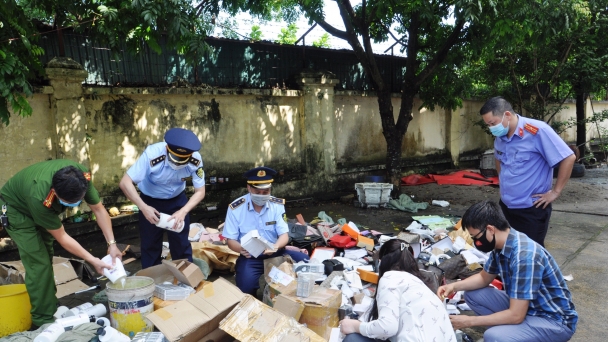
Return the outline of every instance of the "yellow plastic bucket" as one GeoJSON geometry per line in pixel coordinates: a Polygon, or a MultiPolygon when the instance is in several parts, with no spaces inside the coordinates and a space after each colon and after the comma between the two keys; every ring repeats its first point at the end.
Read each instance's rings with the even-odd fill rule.
{"type": "Polygon", "coordinates": [[[28,330],[31,326],[31,307],[29,295],[24,284],[14,284],[12,285],[4,285],[0,286],[0,337],[6,336],[18,332],[28,330]]]}

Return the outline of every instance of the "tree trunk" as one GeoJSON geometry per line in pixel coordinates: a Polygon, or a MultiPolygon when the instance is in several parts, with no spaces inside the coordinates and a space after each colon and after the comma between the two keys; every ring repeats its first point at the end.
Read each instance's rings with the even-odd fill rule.
{"type": "Polygon", "coordinates": [[[586,137],[585,110],[586,103],[586,94],[581,91],[577,91],[576,96],[576,118],[577,122],[576,127],[576,144],[578,147],[580,152],[580,156],[583,157],[585,156],[585,152],[586,146],[585,147],[586,137]]]}
{"type": "Polygon", "coordinates": [[[403,139],[411,118],[411,112],[413,105],[413,96],[402,95],[402,100],[399,115],[396,122],[393,110],[390,91],[378,91],[378,97],[379,111],[382,123],[383,132],[387,145],[386,168],[387,176],[394,187],[395,195],[399,193],[401,174],[401,160],[403,139]]]}

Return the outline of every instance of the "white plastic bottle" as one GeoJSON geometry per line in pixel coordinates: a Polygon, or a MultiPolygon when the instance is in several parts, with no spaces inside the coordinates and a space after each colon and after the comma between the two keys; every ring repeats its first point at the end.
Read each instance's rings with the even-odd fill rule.
{"type": "Polygon", "coordinates": [[[37,336],[35,337],[33,341],[36,342],[55,342],[65,330],[63,326],[59,324],[55,323],[50,325],[37,336]]]}
{"type": "Polygon", "coordinates": [[[82,313],[75,316],[67,317],[59,319],[57,319],[55,323],[60,325],[66,330],[71,330],[72,328],[82,324],[91,322],[95,322],[96,320],[95,316],[90,316],[85,313],[82,313]]]}
{"type": "Polygon", "coordinates": [[[111,323],[109,319],[105,317],[101,317],[96,320],[96,323],[102,327],[107,327],[111,326],[111,323]]]}
{"type": "Polygon", "coordinates": [[[98,337],[100,342],[130,342],[131,340],[130,338],[117,330],[111,327],[103,327],[105,328],[100,328],[98,331],[98,337]]]}
{"type": "Polygon", "coordinates": [[[88,309],[92,308],[93,306],[94,305],[89,302],[86,302],[71,309],[65,312],[62,317],[69,317],[77,315],[83,312],[88,309]]]}
{"type": "Polygon", "coordinates": [[[54,315],[53,315],[55,319],[57,319],[62,318],[64,314],[68,311],[69,311],[69,308],[65,306],[59,306],[56,311],[54,315]]]}
{"type": "Polygon", "coordinates": [[[96,305],[87,309],[80,313],[85,313],[90,316],[101,317],[106,315],[107,311],[105,305],[101,304],[96,304],[96,305]]]}

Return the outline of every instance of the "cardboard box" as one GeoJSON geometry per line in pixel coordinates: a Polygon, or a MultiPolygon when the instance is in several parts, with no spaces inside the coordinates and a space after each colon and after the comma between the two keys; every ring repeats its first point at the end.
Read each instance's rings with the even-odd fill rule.
{"type": "Polygon", "coordinates": [[[250,295],[246,295],[245,297],[220,324],[220,328],[228,333],[241,342],[324,342],[326,340],[304,326],[298,323],[295,319],[288,317],[257,300],[250,295]]]}
{"type": "MultiPolygon", "coordinates": [[[[90,288],[80,280],[69,259],[60,257],[53,257],[53,266],[54,278],[57,289],[56,298],[61,298],[80,290],[84,290],[90,288]]],[[[10,284],[23,284],[25,279],[26,273],[23,263],[19,259],[19,261],[4,262],[0,263],[0,278],[4,282],[10,284]]]]}
{"type": "Polygon", "coordinates": [[[282,256],[264,260],[264,278],[267,284],[264,290],[263,297],[263,301],[266,305],[273,306],[275,297],[281,294],[295,294],[297,287],[297,283],[295,280],[296,276],[293,270],[293,264],[289,262],[282,256]],[[281,271],[289,275],[295,279],[287,285],[282,285],[282,284],[273,282],[269,275],[273,267],[277,267],[281,271]]]}
{"type": "Polygon", "coordinates": [[[274,309],[282,313],[288,317],[294,318],[298,322],[305,307],[304,303],[300,300],[296,298],[286,296],[281,294],[277,296],[274,300],[274,304],[273,309],[274,309]]]}
{"type": "Polygon", "coordinates": [[[355,240],[357,240],[357,237],[360,235],[358,231],[351,227],[347,224],[344,224],[341,229],[343,230],[341,231],[355,240]]]}
{"type": "Polygon", "coordinates": [[[323,288],[315,286],[315,290],[309,297],[303,298],[296,297],[293,295],[286,295],[293,300],[299,300],[303,302],[305,306],[298,323],[305,324],[310,329],[326,340],[330,339],[331,329],[338,326],[339,321],[338,310],[341,305],[342,299],[342,292],[338,290],[323,288]]]}
{"type": "Polygon", "coordinates": [[[257,258],[260,255],[267,249],[274,249],[274,244],[270,243],[260,236],[258,230],[251,230],[246,235],[241,238],[241,246],[251,254],[252,256],[257,258]]]}
{"type": "Polygon", "coordinates": [[[185,259],[179,260],[163,260],[162,263],[168,267],[170,271],[179,281],[192,287],[196,288],[200,283],[205,278],[202,272],[198,266],[190,262],[185,259]]]}
{"type": "Polygon", "coordinates": [[[157,265],[144,269],[140,270],[134,274],[137,276],[145,276],[153,279],[156,284],[161,284],[167,281],[173,283],[175,279],[175,277],[168,267],[164,264],[159,264],[161,265],[157,265]]]}
{"type": "Polygon", "coordinates": [[[234,338],[227,333],[222,330],[218,328],[217,328],[209,334],[205,336],[197,342],[235,342],[234,338]]]}
{"type": "Polygon", "coordinates": [[[356,269],[359,274],[360,279],[363,281],[369,282],[374,284],[378,284],[379,277],[378,273],[377,273],[359,268],[356,269]]]}
{"type": "MultiPolygon", "coordinates": [[[[168,306],[174,304],[179,301],[163,300],[157,297],[153,297],[154,310],[157,310],[168,306]]],[[[196,293],[202,291],[205,285],[211,283],[203,280],[196,289],[196,293]]],[[[177,282],[175,279],[175,283],[177,282]]]]}
{"type": "Polygon", "coordinates": [[[368,238],[362,235],[359,235],[357,238],[357,247],[361,247],[365,248],[369,251],[373,251],[374,247],[374,240],[370,238],[368,238]]]}
{"type": "Polygon", "coordinates": [[[165,336],[169,342],[194,342],[198,341],[218,328],[220,321],[240,302],[244,295],[237,287],[221,277],[220,278],[215,281],[204,285],[202,290],[186,299],[161,309],[157,310],[146,316],[165,336]]]}

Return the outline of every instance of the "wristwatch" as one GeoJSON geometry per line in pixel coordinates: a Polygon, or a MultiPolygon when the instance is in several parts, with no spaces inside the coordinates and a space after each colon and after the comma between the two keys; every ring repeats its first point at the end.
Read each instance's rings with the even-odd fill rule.
{"type": "Polygon", "coordinates": [[[112,240],[107,242],[107,246],[110,247],[110,245],[118,243],[115,241],[117,240],[112,240]]]}

